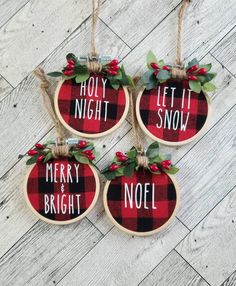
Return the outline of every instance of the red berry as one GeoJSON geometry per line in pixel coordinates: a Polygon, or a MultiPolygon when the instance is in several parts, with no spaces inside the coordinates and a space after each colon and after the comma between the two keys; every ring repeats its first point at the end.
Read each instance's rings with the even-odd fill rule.
{"type": "Polygon", "coordinates": [[[75,62],[73,60],[69,59],[67,61],[68,65],[70,65],[74,66],[75,64],[75,62]]]}
{"type": "Polygon", "coordinates": [[[187,73],[191,73],[197,70],[198,70],[199,66],[198,68],[198,65],[194,65],[188,69],[187,72],[187,73]]]}
{"type": "Polygon", "coordinates": [[[163,66],[163,68],[161,69],[165,70],[170,71],[170,67],[168,66],[163,66]]]}
{"type": "Polygon", "coordinates": [[[207,71],[206,68],[202,68],[198,70],[197,74],[201,75],[206,74],[207,71]]]}
{"type": "Polygon", "coordinates": [[[123,155],[124,156],[120,156],[119,159],[120,162],[124,162],[129,158],[127,156],[123,155]]]}
{"type": "Polygon", "coordinates": [[[95,155],[93,154],[90,155],[86,157],[91,161],[95,159],[95,155]]]}
{"type": "Polygon", "coordinates": [[[93,151],[91,150],[87,150],[83,151],[83,155],[84,154],[89,156],[93,154],[93,151]]]}
{"type": "Polygon", "coordinates": [[[157,70],[153,72],[153,75],[156,77],[159,72],[158,70],[157,70]]]}
{"type": "Polygon", "coordinates": [[[67,70],[73,70],[74,69],[74,65],[69,64],[66,66],[67,70]]]}
{"type": "Polygon", "coordinates": [[[106,65],[111,66],[117,66],[119,63],[120,62],[116,59],[114,59],[106,65]]]}
{"type": "Polygon", "coordinates": [[[85,148],[87,146],[87,142],[84,140],[80,140],[78,144],[76,145],[80,148],[85,148]]]}
{"type": "Polygon", "coordinates": [[[196,76],[193,75],[189,75],[188,77],[188,81],[189,80],[195,81],[198,80],[196,76]]]}
{"type": "Polygon", "coordinates": [[[44,157],[45,156],[41,155],[37,158],[37,162],[42,162],[44,158],[44,157]]]}
{"type": "Polygon", "coordinates": [[[117,153],[116,151],[116,156],[118,157],[125,156],[123,153],[118,151],[117,153]]]}
{"type": "Polygon", "coordinates": [[[72,70],[66,70],[62,73],[64,73],[64,75],[68,76],[72,75],[74,71],[72,70]]]}
{"type": "Polygon", "coordinates": [[[38,143],[34,145],[36,146],[35,147],[39,149],[45,149],[45,146],[41,145],[43,144],[38,143]]]}
{"type": "Polygon", "coordinates": [[[118,72],[113,70],[109,70],[107,71],[110,75],[115,76],[119,73],[118,72]]]}
{"type": "Polygon", "coordinates": [[[120,167],[114,163],[110,165],[109,170],[113,172],[114,171],[118,169],[120,167]]]}
{"type": "Polygon", "coordinates": [[[109,70],[112,71],[117,71],[121,68],[118,66],[111,66],[109,70]]]}
{"type": "Polygon", "coordinates": [[[150,170],[154,172],[158,172],[159,170],[158,166],[155,164],[150,164],[149,166],[150,170]]]}
{"type": "Polygon", "coordinates": [[[37,150],[30,150],[26,153],[30,156],[33,156],[39,153],[38,152],[37,150]]]}
{"type": "Polygon", "coordinates": [[[171,168],[172,162],[169,160],[165,160],[161,162],[162,167],[169,170],[171,168]]]}
{"type": "Polygon", "coordinates": [[[154,69],[159,69],[159,68],[158,64],[153,62],[153,63],[150,64],[150,66],[154,69]]]}

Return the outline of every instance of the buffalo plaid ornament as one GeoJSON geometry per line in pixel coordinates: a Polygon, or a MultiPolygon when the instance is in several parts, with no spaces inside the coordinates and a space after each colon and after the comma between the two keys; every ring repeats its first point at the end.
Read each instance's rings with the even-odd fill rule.
{"type": "Polygon", "coordinates": [[[165,173],[157,174],[153,174],[148,170],[141,168],[137,171],[135,171],[131,177],[120,176],[111,181],[108,181],[105,187],[104,196],[104,203],[106,212],[114,224],[119,228],[131,234],[138,235],[150,235],[159,231],[168,223],[175,214],[178,203],[178,195],[176,183],[173,178],[165,173]]]}
{"type": "Polygon", "coordinates": [[[176,80],[172,79],[162,83],[161,83],[152,89],[146,89],[141,93],[139,94],[137,102],[137,114],[138,120],[143,131],[153,139],[158,141],[161,143],[169,145],[179,145],[187,143],[197,137],[206,125],[208,117],[209,108],[208,101],[203,91],[197,93],[191,90],[189,86],[189,82],[186,80],[176,80]]]}
{"type": "Polygon", "coordinates": [[[45,163],[37,163],[33,165],[26,176],[25,187],[25,195],[27,203],[36,215],[41,219],[49,223],[56,224],[67,224],[72,223],[81,219],[92,209],[96,202],[99,190],[99,184],[97,175],[93,167],[88,164],[81,164],[73,158],[60,157],[62,158],[50,160],[45,163]]]}
{"type": "Polygon", "coordinates": [[[120,124],[124,121],[128,111],[128,95],[126,87],[121,86],[117,89],[114,89],[107,78],[99,74],[95,74],[91,73],[89,78],[85,81],[80,83],[76,83],[75,78],[69,79],[62,81],[57,90],[55,98],[55,102],[56,112],[59,119],[64,126],[73,133],[81,136],[93,138],[105,135],[111,132],[120,126],[120,124]]]}

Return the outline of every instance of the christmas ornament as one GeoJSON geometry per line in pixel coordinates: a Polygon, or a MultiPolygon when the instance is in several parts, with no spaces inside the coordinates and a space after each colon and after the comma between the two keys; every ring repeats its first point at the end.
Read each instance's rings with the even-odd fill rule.
{"type": "Polygon", "coordinates": [[[191,141],[201,134],[207,125],[209,117],[209,99],[207,93],[215,90],[215,85],[210,82],[217,75],[211,71],[212,64],[202,64],[197,59],[193,59],[185,67],[181,59],[181,41],[182,21],[185,9],[189,1],[184,0],[179,13],[179,19],[177,43],[177,52],[175,65],[168,65],[162,60],[158,60],[152,52],[149,52],[147,56],[147,64],[148,70],[142,77],[142,81],[145,87],[138,95],[136,109],[137,116],[141,129],[153,139],[168,145],[180,145],[185,144],[191,141]]]}
{"type": "Polygon", "coordinates": [[[26,201],[31,210],[36,214],[38,218],[52,224],[67,224],[72,223],[81,219],[88,214],[95,204],[97,200],[99,192],[99,179],[93,163],[95,159],[95,151],[93,143],[75,138],[70,138],[66,139],[66,134],[63,127],[57,119],[53,106],[53,101],[52,96],[49,92],[49,83],[42,69],[38,69],[35,73],[40,79],[42,92],[45,104],[54,122],[58,137],[56,141],[50,141],[43,144],[38,143],[30,150],[26,154],[29,158],[25,164],[32,165],[27,173],[24,184],[24,192],[26,201]]]}
{"type": "Polygon", "coordinates": [[[129,105],[127,86],[130,84],[130,78],[126,75],[123,64],[120,66],[118,59],[112,59],[108,56],[99,56],[96,50],[95,39],[96,21],[97,23],[99,5],[100,1],[98,1],[98,8],[95,7],[95,0],[93,0],[93,19],[91,43],[91,48],[92,52],[87,56],[78,58],[71,53],[66,56],[67,64],[61,72],[54,72],[47,74],[53,77],[60,77],[62,78],[55,93],[55,111],[63,126],[73,133],[78,135],[90,138],[94,138],[106,135],[110,133],[119,127],[125,119],[128,111],[129,105]]]}
{"type": "Polygon", "coordinates": [[[146,152],[142,147],[134,109],[134,98],[137,91],[134,87],[130,89],[131,99],[132,122],[135,138],[135,146],[125,153],[117,152],[111,164],[101,172],[108,180],[105,186],[103,198],[105,210],[108,216],[115,225],[120,229],[130,234],[143,236],[153,234],[164,228],[174,216],[179,202],[178,187],[176,181],[173,176],[178,170],[172,163],[169,156],[163,156],[159,154],[159,145],[156,141],[150,145],[146,152]]]}

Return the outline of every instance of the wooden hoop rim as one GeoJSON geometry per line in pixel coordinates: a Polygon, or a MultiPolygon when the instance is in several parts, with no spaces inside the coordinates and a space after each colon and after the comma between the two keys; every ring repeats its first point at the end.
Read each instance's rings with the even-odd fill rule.
{"type": "Polygon", "coordinates": [[[62,221],[55,221],[47,218],[39,214],[32,206],[28,197],[27,188],[27,184],[29,176],[32,170],[37,163],[33,165],[32,165],[27,171],[23,184],[23,189],[25,200],[27,205],[31,210],[37,217],[37,218],[50,224],[61,225],[65,225],[73,223],[78,221],[82,219],[92,210],[96,203],[99,195],[100,189],[100,183],[98,175],[96,171],[95,167],[92,166],[88,164],[88,165],[91,169],[95,178],[95,182],[96,186],[94,198],[91,204],[87,210],[82,214],[77,217],[70,220],[62,221]]]}
{"type": "Polygon", "coordinates": [[[127,116],[129,108],[129,95],[128,90],[126,86],[122,86],[119,88],[123,88],[123,89],[125,93],[125,98],[126,102],[125,107],[123,114],[118,122],[111,128],[103,132],[94,134],[89,134],[78,131],[77,131],[67,124],[62,117],[60,112],[59,110],[58,101],[58,97],[60,89],[65,80],[60,80],[56,89],[54,99],[54,105],[56,114],[59,120],[65,128],[71,132],[72,133],[79,136],[87,138],[96,138],[105,136],[111,133],[121,126],[127,116]]]}
{"type": "Polygon", "coordinates": [[[191,142],[201,135],[207,128],[209,124],[210,117],[211,111],[211,107],[206,93],[204,91],[203,93],[206,99],[208,107],[208,111],[206,120],[203,126],[199,131],[199,132],[192,137],[188,139],[182,141],[176,142],[166,141],[155,136],[147,129],[143,122],[141,118],[140,111],[140,103],[141,97],[145,89],[144,87],[139,93],[137,97],[136,104],[136,115],[139,125],[143,132],[147,135],[152,139],[164,145],[171,146],[179,146],[187,144],[191,142]]]}
{"type": "Polygon", "coordinates": [[[155,229],[155,230],[144,232],[138,232],[130,230],[124,227],[117,222],[111,214],[111,213],[108,206],[107,199],[107,195],[109,186],[111,182],[112,181],[107,181],[104,187],[103,196],[103,202],[105,210],[106,213],[111,222],[119,229],[123,231],[128,234],[139,236],[147,236],[155,234],[159,232],[164,229],[168,225],[172,222],[179,207],[180,195],[179,187],[176,180],[172,175],[166,174],[171,180],[175,188],[176,194],[176,202],[174,210],[169,219],[163,225],[158,228],[155,229]]]}

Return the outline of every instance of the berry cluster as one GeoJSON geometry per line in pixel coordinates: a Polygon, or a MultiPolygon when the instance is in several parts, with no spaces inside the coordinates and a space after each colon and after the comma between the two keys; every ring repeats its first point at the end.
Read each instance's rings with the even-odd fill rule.
{"type": "MultiPolygon", "coordinates": [[[[82,153],[87,159],[91,161],[95,159],[95,156],[92,150],[90,149],[86,149],[88,150],[83,150],[82,153]]],[[[76,148],[79,149],[83,149],[87,147],[88,143],[88,142],[84,140],[80,140],[78,144],[75,146],[75,150],[76,148]]]]}
{"type": "Polygon", "coordinates": [[[203,67],[204,68],[199,68],[199,66],[198,65],[194,65],[192,66],[186,70],[187,75],[187,79],[189,80],[196,81],[198,80],[197,75],[205,75],[207,73],[207,69],[203,67]]]}
{"type": "Polygon", "coordinates": [[[63,74],[67,76],[71,76],[74,72],[75,65],[75,61],[71,59],[67,59],[67,65],[63,71],[63,74]]]}
{"type": "Polygon", "coordinates": [[[38,155],[37,160],[38,163],[43,161],[45,157],[43,150],[46,148],[45,146],[39,143],[38,143],[36,144],[35,145],[36,149],[32,149],[27,152],[28,157],[29,156],[33,156],[38,155]]]}
{"type": "MultiPolygon", "coordinates": [[[[116,157],[119,162],[123,163],[127,161],[128,159],[128,157],[126,155],[121,152],[116,152],[116,157]]],[[[122,164],[119,165],[115,163],[113,163],[109,166],[109,170],[112,172],[116,170],[121,167],[122,167],[122,164]]]]}
{"type": "Polygon", "coordinates": [[[109,75],[114,76],[118,75],[118,70],[119,72],[120,66],[118,65],[119,63],[120,62],[116,59],[113,60],[107,64],[103,66],[103,71],[107,73],[109,75]]]}
{"type": "Polygon", "coordinates": [[[172,162],[169,160],[165,160],[157,164],[156,163],[154,164],[149,164],[149,169],[154,172],[161,172],[162,167],[163,168],[167,170],[170,170],[172,166],[172,162]]]}
{"type": "Polygon", "coordinates": [[[171,69],[169,66],[165,65],[162,67],[160,67],[157,63],[153,62],[149,65],[154,69],[153,75],[156,77],[162,68],[162,70],[165,70],[170,71],[171,69]]]}

